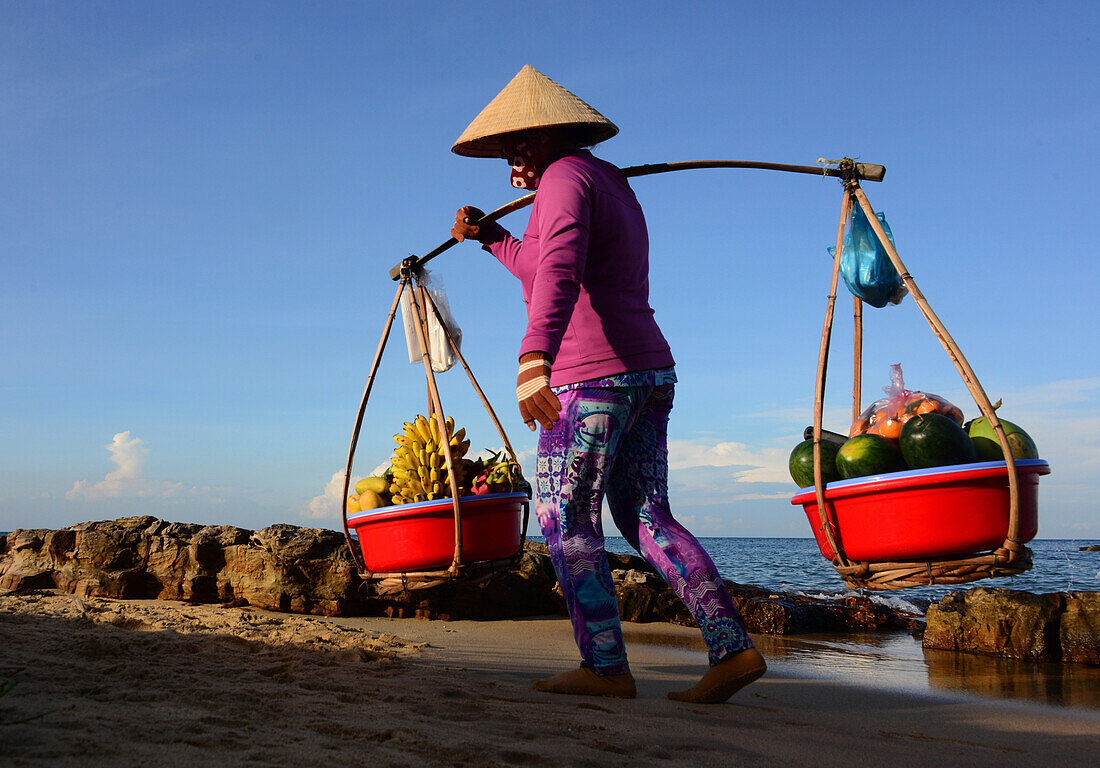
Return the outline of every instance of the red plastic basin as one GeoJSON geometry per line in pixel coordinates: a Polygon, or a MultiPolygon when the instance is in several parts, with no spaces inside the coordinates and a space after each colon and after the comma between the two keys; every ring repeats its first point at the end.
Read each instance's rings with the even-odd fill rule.
{"type": "MultiPolygon", "coordinates": [[[[1008,528],[1010,495],[1005,461],[957,465],[892,473],[829,483],[824,488],[828,518],[839,539],[839,546],[850,560],[888,562],[977,553],[994,549],[1003,544],[1008,528]]],[[[1034,538],[1038,529],[1038,478],[1051,472],[1045,460],[1017,460],[1016,465],[1019,482],[1020,540],[1023,544],[1034,538]]],[[[790,503],[803,506],[822,555],[831,561],[835,557],[823,531],[814,487],[800,489],[790,503]]]]}
{"type": "MultiPolygon", "coordinates": [[[[454,557],[455,541],[453,500],[449,498],[388,507],[348,515],[348,526],[356,533],[367,569],[376,573],[423,571],[449,567],[454,557]]],[[[528,498],[524,492],[462,497],[461,504],[463,562],[474,562],[504,559],[517,553],[521,543],[521,513],[528,498]]]]}

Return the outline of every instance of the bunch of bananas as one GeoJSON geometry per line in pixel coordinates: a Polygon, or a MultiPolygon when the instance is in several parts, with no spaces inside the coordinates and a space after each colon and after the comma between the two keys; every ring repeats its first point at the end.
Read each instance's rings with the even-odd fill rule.
{"type": "Polygon", "coordinates": [[[466,488],[474,463],[464,458],[471,442],[465,438],[465,428],[454,431],[454,420],[449,416],[442,425],[437,415],[427,418],[421,414],[412,422],[405,422],[403,433],[393,435],[397,447],[391,460],[392,476],[389,491],[393,505],[452,497],[444,450],[444,440],[450,446],[456,483],[460,489],[466,488]]]}

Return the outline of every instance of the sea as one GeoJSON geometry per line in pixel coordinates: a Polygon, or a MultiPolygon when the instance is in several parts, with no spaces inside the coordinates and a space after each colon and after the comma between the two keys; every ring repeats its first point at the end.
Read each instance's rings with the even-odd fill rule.
{"type": "MultiPolygon", "coordinates": [[[[770,538],[700,537],[699,541],[710,555],[723,578],[741,584],[759,586],[773,591],[828,598],[858,593],[901,610],[924,614],[929,604],[936,602],[951,591],[978,586],[1001,587],[1032,592],[1100,591],[1100,552],[1081,551],[1082,547],[1100,543],[1098,539],[1050,539],[1034,540],[1028,544],[1033,554],[1033,568],[1021,575],[982,580],[966,584],[922,587],[890,591],[848,590],[829,561],[822,556],[813,538],[770,538]]],[[[624,538],[608,536],[606,543],[608,550],[620,554],[636,554],[624,538]]]]}

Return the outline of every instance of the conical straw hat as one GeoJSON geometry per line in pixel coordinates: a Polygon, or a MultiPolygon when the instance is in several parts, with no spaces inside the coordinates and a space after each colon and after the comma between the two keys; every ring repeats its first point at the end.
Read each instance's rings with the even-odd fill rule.
{"type": "Polygon", "coordinates": [[[556,126],[574,126],[580,129],[582,145],[594,144],[612,137],[618,133],[618,127],[580,98],[529,65],[525,65],[506,87],[489,103],[465,130],[452,147],[453,153],[471,157],[500,157],[501,137],[505,134],[529,129],[556,126]]]}

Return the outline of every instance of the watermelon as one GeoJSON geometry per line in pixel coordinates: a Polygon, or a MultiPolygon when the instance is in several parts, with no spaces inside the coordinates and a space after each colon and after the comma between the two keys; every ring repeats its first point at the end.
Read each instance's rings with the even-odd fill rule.
{"type": "MultiPolygon", "coordinates": [[[[814,471],[813,442],[812,438],[803,441],[794,448],[790,455],[789,462],[789,470],[792,478],[799,488],[814,486],[814,471]]],[[[821,441],[822,483],[827,483],[842,479],[836,468],[836,457],[839,447],[837,443],[825,439],[821,441]]]]}
{"type": "Polygon", "coordinates": [[[840,475],[844,479],[896,472],[905,468],[902,456],[897,446],[893,441],[873,433],[863,433],[850,438],[839,449],[836,458],[837,469],[840,475]]]}
{"type": "MultiPolygon", "coordinates": [[[[974,446],[978,459],[982,461],[1004,461],[1004,455],[990,422],[984,416],[971,421],[969,427],[969,436],[974,446]]],[[[1017,460],[1039,458],[1038,450],[1032,438],[1016,424],[1003,419],[999,419],[1010,447],[1013,458],[1017,460]]]]}
{"type": "Polygon", "coordinates": [[[903,427],[899,441],[901,452],[906,464],[912,469],[919,469],[975,462],[977,458],[974,446],[965,430],[951,418],[937,413],[927,413],[915,416],[907,421],[903,427]]]}

